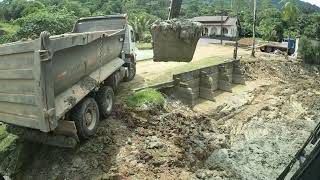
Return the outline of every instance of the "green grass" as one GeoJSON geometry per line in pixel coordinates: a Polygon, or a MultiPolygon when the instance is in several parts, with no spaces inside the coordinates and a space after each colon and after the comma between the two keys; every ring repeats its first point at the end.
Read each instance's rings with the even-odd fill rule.
{"type": "Polygon", "coordinates": [[[128,97],[126,102],[128,106],[133,108],[137,107],[154,106],[161,106],[164,104],[165,100],[162,94],[154,89],[146,89],[136,92],[128,97]]]}
{"type": "Polygon", "coordinates": [[[137,43],[136,45],[139,50],[153,49],[152,48],[152,44],[150,43],[137,43]]]}
{"type": "Polygon", "coordinates": [[[3,30],[9,34],[13,34],[17,32],[19,30],[19,26],[17,25],[10,24],[8,23],[0,22],[0,29],[3,30]]]}
{"type": "Polygon", "coordinates": [[[148,85],[152,85],[172,80],[172,77],[173,75],[185,72],[203,68],[219,64],[223,63],[226,59],[225,57],[211,57],[196,61],[195,61],[188,63],[183,63],[183,65],[175,67],[172,68],[165,71],[158,75],[158,77],[148,82],[148,85]]]}
{"type": "Polygon", "coordinates": [[[198,69],[204,68],[206,67],[215,65],[223,63],[226,59],[222,57],[211,57],[200,60],[192,62],[180,67],[176,68],[175,69],[175,74],[181,73],[198,69]]]}
{"type": "Polygon", "coordinates": [[[1,125],[0,126],[0,141],[7,137],[8,135],[7,131],[6,130],[5,126],[1,125]]]}

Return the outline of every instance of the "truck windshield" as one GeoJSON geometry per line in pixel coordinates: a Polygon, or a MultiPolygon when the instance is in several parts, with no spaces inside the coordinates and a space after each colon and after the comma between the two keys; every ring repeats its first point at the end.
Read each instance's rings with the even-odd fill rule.
{"type": "Polygon", "coordinates": [[[104,31],[120,29],[124,29],[126,24],[126,19],[124,18],[108,18],[104,19],[90,19],[78,22],[75,27],[73,31],[75,33],[89,32],[96,31],[104,31]]]}

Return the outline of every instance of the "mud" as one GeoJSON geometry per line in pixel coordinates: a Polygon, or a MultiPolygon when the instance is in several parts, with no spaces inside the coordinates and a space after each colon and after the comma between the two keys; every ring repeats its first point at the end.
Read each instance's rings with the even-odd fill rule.
{"type": "Polygon", "coordinates": [[[89,76],[86,77],[86,78],[81,81],[80,87],[84,90],[92,90],[95,86],[96,88],[96,86],[98,82],[94,79],[89,76]]]}
{"type": "Polygon", "coordinates": [[[153,59],[157,62],[161,61],[190,62],[194,55],[198,40],[200,39],[203,28],[201,24],[196,22],[193,22],[189,20],[177,19],[170,20],[162,21],[157,21],[152,25],[151,30],[152,35],[153,39],[154,58],[153,59]]]}
{"type": "Polygon", "coordinates": [[[319,120],[320,95],[319,68],[305,66],[299,63],[283,61],[281,57],[274,59],[261,57],[263,58],[252,61],[241,62],[246,74],[247,86],[239,85],[233,88],[233,93],[224,92],[222,97],[217,96],[216,102],[205,101],[199,103],[209,103],[205,110],[199,107],[192,110],[179,102],[168,98],[165,106],[157,109],[139,110],[129,109],[119,102],[110,118],[101,122],[98,132],[93,138],[81,144],[76,149],[63,149],[40,145],[16,177],[26,179],[253,179],[275,179],[281,172],[295,153],[307,138],[311,130],[315,127],[319,120]]]}

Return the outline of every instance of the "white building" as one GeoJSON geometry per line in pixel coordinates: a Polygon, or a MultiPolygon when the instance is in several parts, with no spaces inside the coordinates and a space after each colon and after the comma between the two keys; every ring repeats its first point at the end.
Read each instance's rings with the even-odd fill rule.
{"type": "Polygon", "coordinates": [[[231,39],[236,37],[237,35],[237,23],[239,22],[236,17],[222,16],[222,19],[221,16],[198,16],[200,17],[195,17],[191,19],[191,20],[199,22],[203,24],[204,25],[204,29],[203,36],[211,37],[220,36],[221,34],[221,23],[222,25],[222,33],[224,37],[231,38],[231,39]]]}

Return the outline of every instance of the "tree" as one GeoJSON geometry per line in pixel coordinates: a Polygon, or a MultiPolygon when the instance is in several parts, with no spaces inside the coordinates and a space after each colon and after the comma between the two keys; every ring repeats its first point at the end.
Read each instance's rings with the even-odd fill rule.
{"type": "Polygon", "coordinates": [[[265,9],[263,12],[259,14],[259,16],[261,19],[261,20],[257,29],[260,35],[261,33],[264,40],[271,41],[282,41],[283,37],[284,30],[284,26],[283,22],[281,18],[281,14],[279,10],[275,8],[268,8],[270,9],[265,9]]]}
{"type": "Polygon", "coordinates": [[[139,41],[149,41],[149,40],[151,37],[150,28],[153,22],[157,20],[157,18],[156,17],[146,13],[142,13],[138,14],[134,13],[129,16],[129,23],[133,28],[136,34],[136,39],[139,41]]]}
{"type": "Polygon", "coordinates": [[[89,9],[81,4],[80,2],[76,1],[65,0],[57,6],[59,7],[57,8],[61,9],[65,9],[69,12],[73,12],[74,15],[78,17],[86,17],[91,15],[91,13],[89,9]]]}
{"type": "Polygon", "coordinates": [[[19,24],[21,28],[18,31],[16,35],[18,39],[25,38],[35,38],[39,36],[41,32],[45,31],[49,31],[52,35],[62,34],[71,31],[75,22],[77,18],[73,15],[74,14],[69,12],[65,9],[61,9],[63,10],[55,11],[42,11],[30,14],[24,17],[17,20],[17,24],[19,24]]]}
{"type": "MultiPolygon", "coordinates": [[[[289,32],[288,36],[288,40],[290,40],[291,32],[291,27],[296,21],[298,17],[299,10],[296,5],[295,2],[295,0],[282,0],[281,3],[284,4],[282,8],[283,12],[283,19],[288,22],[289,26],[288,32],[289,32]]],[[[287,54],[289,54],[289,49],[288,47],[287,54]]]]}

